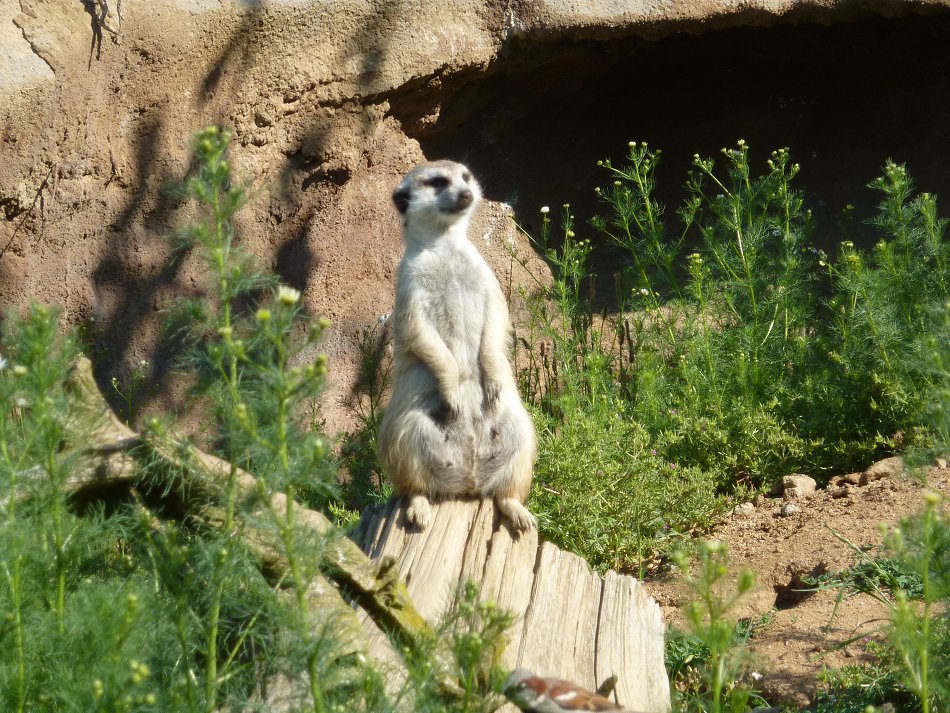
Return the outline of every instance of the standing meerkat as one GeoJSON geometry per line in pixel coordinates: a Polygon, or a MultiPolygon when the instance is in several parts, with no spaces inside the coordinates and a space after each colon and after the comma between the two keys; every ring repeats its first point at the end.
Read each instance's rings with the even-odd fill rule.
{"type": "Polygon", "coordinates": [[[408,521],[424,530],[432,521],[428,499],[438,495],[494,497],[500,510],[517,531],[535,528],[535,519],[522,504],[529,490],[536,450],[534,426],[518,394],[509,353],[512,329],[506,301],[494,273],[467,236],[470,215],[482,193],[467,167],[447,160],[421,164],[406,175],[393,194],[393,200],[402,217],[405,252],[398,272],[395,310],[393,314],[395,353],[392,396],[380,426],[379,449],[384,469],[392,478],[397,494],[409,496],[408,521]]]}

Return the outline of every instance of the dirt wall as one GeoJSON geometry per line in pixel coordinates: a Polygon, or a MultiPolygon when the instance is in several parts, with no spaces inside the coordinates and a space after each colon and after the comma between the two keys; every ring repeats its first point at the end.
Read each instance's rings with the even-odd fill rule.
{"type": "MultiPolygon", "coordinates": [[[[356,371],[355,333],[391,309],[395,268],[401,253],[398,223],[388,197],[399,176],[423,158],[449,157],[469,162],[489,196],[472,234],[507,284],[530,284],[530,277],[506,257],[505,242],[527,255],[531,249],[507,216],[511,210],[530,225],[540,204],[576,201],[581,217],[597,208],[590,200],[598,158],[618,155],[632,138],[663,146],[672,183],[695,151],[711,153],[741,137],[763,152],[789,144],[805,168],[802,181],[822,200],[829,221],[888,156],[905,161],[926,189],[950,196],[944,166],[950,145],[950,61],[945,50],[950,14],[944,2],[655,2],[528,0],[388,0],[220,0],[125,0],[122,9],[93,0],[0,0],[0,303],[12,306],[36,299],[62,306],[66,323],[82,326],[93,347],[97,378],[108,393],[113,375],[124,383],[132,365],[146,358],[158,390],[139,397],[154,406],[173,406],[176,395],[158,325],[172,298],[200,289],[201,267],[190,255],[174,261],[168,238],[192,210],[166,189],[188,170],[190,135],[207,124],[223,124],[234,130],[232,160],[237,175],[255,186],[254,198],[238,220],[238,236],[252,252],[304,293],[306,307],[336,324],[326,342],[333,380],[321,412],[334,432],[353,425],[347,405],[356,371]]],[[[545,270],[536,257],[529,268],[538,276],[545,270]]]]}

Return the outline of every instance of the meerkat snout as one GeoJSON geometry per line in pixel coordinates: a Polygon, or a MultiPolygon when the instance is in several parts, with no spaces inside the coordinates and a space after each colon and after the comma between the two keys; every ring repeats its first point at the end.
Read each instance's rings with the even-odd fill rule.
{"type": "Polygon", "coordinates": [[[459,212],[466,209],[474,203],[474,195],[472,191],[466,188],[458,192],[454,211],[449,212],[459,212]]]}
{"type": "Polygon", "coordinates": [[[392,195],[394,204],[403,218],[404,226],[412,223],[417,225],[428,224],[445,228],[468,216],[475,205],[481,197],[481,190],[469,170],[460,164],[449,161],[436,161],[421,165],[407,173],[392,195]]]}

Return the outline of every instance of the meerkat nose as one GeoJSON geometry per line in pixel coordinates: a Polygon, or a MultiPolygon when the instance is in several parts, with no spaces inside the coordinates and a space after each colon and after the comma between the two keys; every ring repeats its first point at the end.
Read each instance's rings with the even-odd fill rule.
{"type": "Polygon", "coordinates": [[[457,203],[459,208],[465,208],[472,204],[474,197],[472,191],[468,189],[464,189],[458,193],[457,203]]]}

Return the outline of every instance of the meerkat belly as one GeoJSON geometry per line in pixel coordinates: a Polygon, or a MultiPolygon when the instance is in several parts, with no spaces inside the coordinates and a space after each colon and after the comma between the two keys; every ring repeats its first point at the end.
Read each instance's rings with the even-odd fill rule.
{"type": "Polygon", "coordinates": [[[486,299],[483,287],[475,282],[470,274],[465,274],[460,270],[453,270],[444,276],[445,282],[430,294],[429,309],[438,332],[458,363],[460,381],[479,380],[479,350],[484,326],[486,299]]]}

